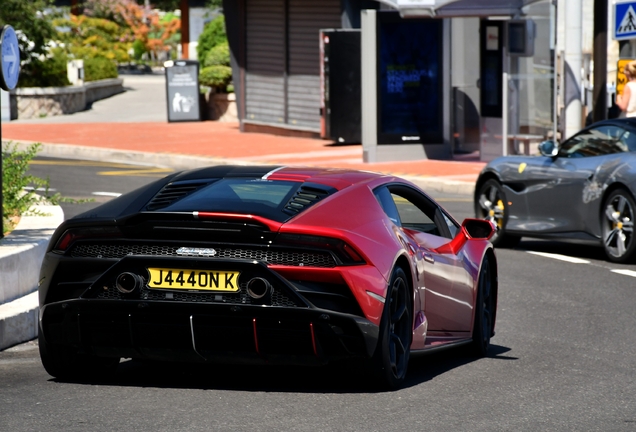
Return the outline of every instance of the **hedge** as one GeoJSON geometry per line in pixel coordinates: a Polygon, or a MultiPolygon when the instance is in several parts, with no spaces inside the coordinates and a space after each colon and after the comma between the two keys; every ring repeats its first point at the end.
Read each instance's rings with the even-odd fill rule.
{"type": "Polygon", "coordinates": [[[118,77],[118,72],[116,64],[114,61],[101,57],[96,57],[94,58],[89,58],[84,60],[85,81],[94,81],[98,80],[118,77]]]}
{"type": "Polygon", "coordinates": [[[215,65],[202,68],[199,75],[199,81],[201,85],[211,87],[220,92],[228,92],[228,86],[231,82],[232,78],[232,72],[231,67],[222,65],[215,65]]]}

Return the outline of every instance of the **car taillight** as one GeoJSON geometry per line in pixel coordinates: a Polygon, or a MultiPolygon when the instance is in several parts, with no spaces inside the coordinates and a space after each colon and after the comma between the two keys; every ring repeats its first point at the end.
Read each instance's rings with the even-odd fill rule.
{"type": "Polygon", "coordinates": [[[344,241],[330,237],[296,234],[279,234],[274,242],[278,245],[282,245],[298,247],[305,247],[313,249],[321,249],[331,251],[341,260],[343,264],[363,264],[364,260],[358,252],[351,246],[344,241]]]}
{"type": "Polygon", "coordinates": [[[122,234],[118,227],[87,227],[85,228],[76,228],[67,230],[59,239],[53,249],[54,252],[63,253],[69,248],[71,244],[78,240],[92,238],[110,238],[121,237],[122,234]]]}

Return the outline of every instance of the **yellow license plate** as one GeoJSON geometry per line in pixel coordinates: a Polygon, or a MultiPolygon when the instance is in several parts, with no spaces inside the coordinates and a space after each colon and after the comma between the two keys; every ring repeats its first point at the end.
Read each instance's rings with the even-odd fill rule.
{"type": "Polygon", "coordinates": [[[233,271],[205,270],[157,268],[148,268],[150,279],[148,284],[149,288],[162,289],[206,290],[212,291],[231,292],[237,292],[239,289],[238,280],[240,272],[233,271]]]}

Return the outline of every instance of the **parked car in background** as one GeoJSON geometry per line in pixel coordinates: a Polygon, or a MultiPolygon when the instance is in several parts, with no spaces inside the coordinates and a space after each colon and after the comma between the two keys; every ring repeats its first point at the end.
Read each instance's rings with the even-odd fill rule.
{"type": "Polygon", "coordinates": [[[616,262],[627,262],[633,258],[636,245],[634,238],[634,217],[636,208],[636,120],[627,118],[603,121],[590,125],[559,145],[552,141],[544,141],[539,146],[540,156],[519,156],[501,157],[494,160],[483,169],[476,183],[474,202],[476,216],[492,221],[498,229],[491,242],[499,246],[513,246],[524,236],[541,238],[582,241],[602,246],[609,260],[616,262]]]}
{"type": "Polygon", "coordinates": [[[461,226],[437,203],[412,183],[393,176],[351,170],[228,165],[178,172],[64,222],[53,235],[41,269],[39,347],[46,372],[61,379],[91,378],[112,372],[122,358],[211,363],[235,362],[321,365],[339,359],[357,359],[368,366],[374,380],[389,389],[399,386],[405,378],[410,355],[446,347],[469,344],[478,357],[486,354],[494,331],[498,290],[496,257],[489,239],[495,227],[488,221],[468,218],[461,226]]]}

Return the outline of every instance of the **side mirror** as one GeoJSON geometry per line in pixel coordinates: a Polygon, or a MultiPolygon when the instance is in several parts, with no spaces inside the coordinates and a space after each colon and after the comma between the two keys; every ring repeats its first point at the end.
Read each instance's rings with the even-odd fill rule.
{"type": "Polygon", "coordinates": [[[489,240],[496,231],[495,225],[491,222],[483,219],[476,219],[468,218],[463,221],[461,228],[455,237],[448,243],[443,245],[436,249],[436,252],[443,254],[451,254],[456,255],[468,240],[489,240]]]}
{"type": "Polygon", "coordinates": [[[496,229],[492,222],[482,219],[476,219],[468,218],[463,221],[462,225],[467,231],[471,238],[476,239],[490,239],[494,233],[495,233],[496,229]]]}
{"type": "Polygon", "coordinates": [[[558,148],[557,144],[553,141],[552,140],[548,140],[540,143],[538,146],[539,151],[541,155],[548,157],[553,157],[557,156],[558,152],[558,148]]]}

